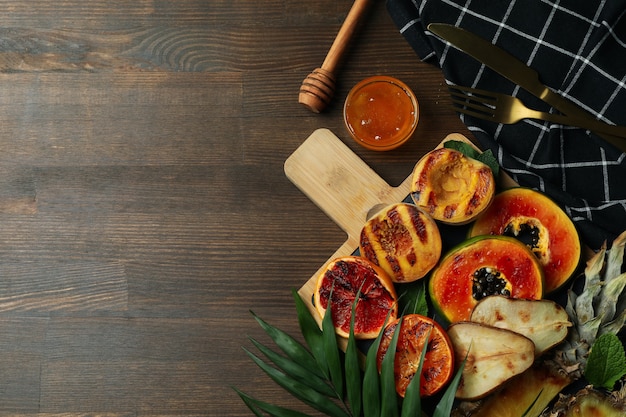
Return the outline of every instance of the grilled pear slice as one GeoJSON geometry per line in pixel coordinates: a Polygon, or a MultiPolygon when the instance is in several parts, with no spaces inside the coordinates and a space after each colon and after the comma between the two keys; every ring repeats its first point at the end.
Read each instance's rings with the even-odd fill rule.
{"type": "Polygon", "coordinates": [[[499,296],[491,296],[480,300],[471,313],[470,321],[510,330],[523,335],[532,340],[535,345],[535,353],[536,357],[563,341],[567,336],[568,328],[572,326],[567,313],[563,307],[553,301],[544,299],[540,300],[534,300],[516,299],[499,296]]]}
{"type": "Polygon", "coordinates": [[[534,343],[526,337],[520,334],[509,330],[471,322],[458,322],[451,325],[448,329],[448,334],[454,348],[456,363],[461,364],[466,357],[466,362],[463,369],[461,381],[456,393],[456,397],[463,400],[474,400],[482,398],[492,392],[513,377],[523,372],[533,364],[535,348],[534,343]]]}

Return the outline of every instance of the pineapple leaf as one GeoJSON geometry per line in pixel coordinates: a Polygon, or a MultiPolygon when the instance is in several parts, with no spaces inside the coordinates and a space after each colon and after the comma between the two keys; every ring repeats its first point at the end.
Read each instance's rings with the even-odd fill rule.
{"type": "Polygon", "coordinates": [[[584,374],[588,381],[593,385],[597,387],[603,387],[607,389],[612,390],[615,384],[622,376],[626,375],[626,354],[623,346],[618,336],[612,333],[607,333],[596,340],[592,347],[587,363],[584,374]]]}
{"type": "Polygon", "coordinates": [[[327,371],[333,386],[337,393],[337,398],[343,398],[344,385],[343,382],[344,375],[343,374],[335,329],[332,317],[331,300],[333,295],[334,283],[330,293],[329,300],[322,322],[322,336],[324,352],[324,356],[326,361],[326,371],[327,371]]]}
{"type": "Polygon", "coordinates": [[[580,322],[583,323],[589,320],[595,316],[593,309],[598,295],[602,291],[601,273],[604,266],[606,251],[606,244],[604,244],[600,250],[587,262],[584,272],[585,281],[583,291],[575,300],[575,310],[580,322]]]}
{"type": "Polygon", "coordinates": [[[577,300],[577,295],[574,291],[574,290],[570,288],[567,292],[567,300],[565,308],[567,313],[570,318],[571,321],[575,323],[579,322],[575,308],[576,298],[577,300]]]}
{"type": "Polygon", "coordinates": [[[579,325],[578,331],[578,335],[581,341],[584,341],[590,345],[594,343],[596,339],[599,332],[600,326],[602,322],[602,317],[597,316],[579,325]]]}
{"type": "Polygon", "coordinates": [[[381,381],[381,393],[382,397],[381,408],[381,415],[387,417],[397,417],[398,413],[398,408],[395,381],[395,358],[397,343],[401,331],[402,319],[400,319],[397,323],[390,343],[382,361],[380,377],[381,381]]]}
{"type": "Polygon", "coordinates": [[[589,286],[599,283],[601,279],[600,275],[604,267],[604,263],[606,255],[607,248],[605,243],[601,248],[592,258],[587,261],[586,266],[584,272],[585,276],[585,280],[584,291],[586,291],[589,286]]]}
{"type": "Polygon", "coordinates": [[[306,348],[292,337],[281,330],[269,324],[252,312],[254,318],[268,335],[285,354],[295,362],[300,364],[305,368],[316,374],[318,376],[323,376],[318,367],[316,360],[306,348]]]}
{"type": "Polygon", "coordinates": [[[300,326],[301,332],[317,364],[320,371],[320,375],[327,378],[328,377],[325,365],[326,361],[324,355],[323,334],[317,322],[304,302],[298,293],[294,289],[293,294],[296,304],[297,317],[300,326]]]}
{"type": "Polygon", "coordinates": [[[331,397],[336,395],[335,391],[321,378],[315,373],[310,371],[299,364],[278,354],[252,338],[249,338],[258,350],[262,353],[281,370],[286,374],[321,393],[331,397]]]}
{"type": "Polygon", "coordinates": [[[611,279],[620,275],[623,262],[624,258],[624,252],[626,244],[626,231],[625,231],[613,241],[612,245],[608,252],[606,263],[606,270],[607,282],[611,279]]]}
{"type": "Polygon", "coordinates": [[[576,313],[579,321],[582,323],[589,321],[596,317],[594,309],[594,303],[598,295],[602,289],[602,283],[598,280],[594,282],[588,281],[585,282],[585,288],[581,294],[576,299],[575,303],[576,313]]]}
{"type": "Polygon", "coordinates": [[[611,321],[615,318],[616,309],[616,305],[621,294],[626,286],[626,273],[613,277],[609,280],[608,275],[602,292],[602,296],[597,309],[597,315],[602,317],[602,323],[604,324],[611,321]]]}
{"type": "Polygon", "coordinates": [[[618,334],[624,327],[626,323],[626,310],[622,310],[614,320],[604,325],[600,328],[599,335],[603,334],[608,333],[618,334]]]}

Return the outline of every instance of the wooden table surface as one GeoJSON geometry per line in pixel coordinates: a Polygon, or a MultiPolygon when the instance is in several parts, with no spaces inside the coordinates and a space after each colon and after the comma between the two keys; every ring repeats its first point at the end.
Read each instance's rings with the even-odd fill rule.
{"type": "Polygon", "coordinates": [[[341,66],[335,100],[325,113],[313,114],[297,103],[297,92],[304,77],[322,62],[352,3],[347,0],[207,0],[65,1],[33,0],[0,2],[0,161],[0,416],[251,416],[232,386],[264,400],[308,411],[268,379],[245,354],[242,346],[253,348],[248,336],[270,343],[249,311],[299,338],[292,295],[345,240],[345,234],[284,176],[283,162],[317,128],[329,128],[391,185],[398,185],[411,171],[417,159],[452,131],[470,135],[450,108],[441,74],[436,68],[420,62],[392,22],[382,0],[377,1],[341,66]],[[349,139],[341,121],[342,102],[352,84],[375,73],[399,77],[414,90],[421,105],[421,120],[413,139],[401,149],[383,154],[362,149],[349,139]]]}

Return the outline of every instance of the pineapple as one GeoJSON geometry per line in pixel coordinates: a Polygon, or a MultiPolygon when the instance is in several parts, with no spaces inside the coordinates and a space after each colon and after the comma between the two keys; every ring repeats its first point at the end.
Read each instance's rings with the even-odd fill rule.
{"type": "Polygon", "coordinates": [[[622,388],[608,395],[597,390],[592,387],[586,387],[581,390],[572,396],[562,396],[550,411],[543,412],[542,416],[551,417],[584,417],[588,416],[611,417],[624,417],[626,414],[626,404],[625,400],[626,394],[626,384],[622,384],[622,388]]]}
{"type": "Polygon", "coordinates": [[[582,405],[591,405],[599,409],[614,410],[613,414],[601,413],[596,416],[626,415],[626,387],[607,395],[589,386],[573,396],[560,395],[560,400],[550,409],[545,409],[563,389],[583,376],[590,348],[598,337],[606,333],[618,334],[626,323],[626,274],[622,270],[626,240],[626,232],[623,232],[613,243],[609,250],[605,244],[587,263],[584,273],[584,286],[579,295],[572,288],[568,292],[566,310],[573,325],[569,331],[568,336],[564,342],[542,358],[531,368],[508,383],[500,390],[480,403],[462,403],[456,411],[454,416],[543,417],[563,417],[576,416],[576,410],[580,410],[582,405]]]}

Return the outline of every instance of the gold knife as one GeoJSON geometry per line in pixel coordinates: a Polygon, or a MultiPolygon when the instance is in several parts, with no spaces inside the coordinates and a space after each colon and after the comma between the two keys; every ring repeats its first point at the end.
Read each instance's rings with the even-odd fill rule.
{"type": "Polygon", "coordinates": [[[540,82],[538,73],[514,56],[488,41],[466,30],[452,25],[440,23],[430,23],[427,28],[431,32],[513,82],[550,105],[568,117],[585,120],[586,125],[604,139],[626,153],[626,127],[610,125],[596,119],[589,113],[570,100],[556,93],[540,82]]]}

